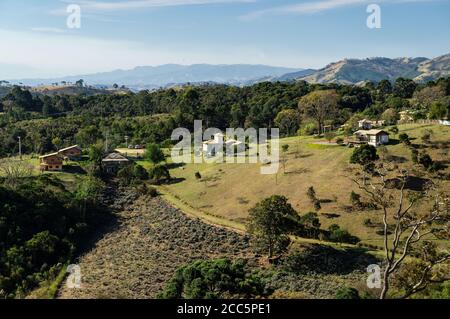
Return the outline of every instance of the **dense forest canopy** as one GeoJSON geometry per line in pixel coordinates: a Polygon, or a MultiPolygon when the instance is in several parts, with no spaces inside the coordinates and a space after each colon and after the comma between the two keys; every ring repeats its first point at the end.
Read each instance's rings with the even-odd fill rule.
{"type": "Polygon", "coordinates": [[[0,180],[0,298],[24,297],[28,291],[35,288],[44,280],[54,277],[61,268],[77,251],[88,233],[102,222],[107,215],[106,210],[97,200],[102,188],[102,182],[91,177],[82,182],[74,192],[69,192],[57,178],[43,175],[37,178],[29,178],[14,187],[8,182],[0,180]],[[89,188],[89,192],[83,191],[89,188]]]}
{"type": "Polygon", "coordinates": [[[109,146],[116,147],[124,142],[124,136],[129,136],[132,143],[143,144],[152,142],[160,143],[168,139],[173,129],[177,127],[192,128],[194,118],[204,120],[204,127],[215,127],[222,129],[229,127],[280,127],[282,135],[291,135],[301,128],[309,132],[317,130],[314,120],[307,111],[307,106],[301,103],[303,97],[314,91],[334,91],[338,108],[324,119],[326,125],[343,124],[352,119],[359,118],[384,119],[390,121],[402,110],[412,110],[416,119],[424,118],[439,119],[447,117],[450,109],[450,78],[445,78],[423,84],[418,84],[408,79],[400,78],[394,83],[384,80],[378,83],[369,82],[364,85],[312,84],[303,81],[293,82],[264,82],[252,86],[240,87],[221,85],[192,86],[124,94],[103,94],[91,96],[81,95],[57,95],[53,96],[34,94],[17,86],[12,88],[9,93],[0,100],[0,140],[2,145],[0,156],[5,156],[18,152],[17,139],[21,137],[23,144],[23,151],[29,153],[43,153],[56,149],[54,138],[64,145],[77,143],[86,146],[108,138],[109,146]]]}

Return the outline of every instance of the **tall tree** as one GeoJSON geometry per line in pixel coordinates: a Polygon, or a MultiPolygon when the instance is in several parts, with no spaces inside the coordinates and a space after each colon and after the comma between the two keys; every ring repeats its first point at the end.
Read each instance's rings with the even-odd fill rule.
{"type": "Polygon", "coordinates": [[[75,82],[75,85],[79,87],[83,87],[84,83],[84,80],[83,79],[79,79],[79,80],[75,82]]]}
{"type": "Polygon", "coordinates": [[[400,77],[395,82],[394,88],[393,92],[395,96],[402,98],[411,98],[413,95],[416,89],[417,85],[413,80],[400,77]]]}
{"type": "Polygon", "coordinates": [[[165,157],[163,152],[160,147],[157,144],[151,143],[147,146],[147,148],[144,155],[145,158],[155,164],[157,164],[165,160],[165,157]]]}
{"type": "Polygon", "coordinates": [[[301,98],[298,106],[301,113],[310,118],[314,119],[318,125],[319,133],[321,133],[324,125],[325,121],[333,118],[336,113],[338,105],[339,97],[335,90],[321,90],[312,92],[305,96],[301,98]]]}
{"type": "Polygon", "coordinates": [[[296,229],[294,228],[299,225],[299,217],[297,213],[289,203],[286,197],[277,195],[275,195],[261,201],[249,211],[249,221],[247,225],[248,232],[253,236],[254,242],[258,248],[267,253],[269,258],[272,258],[274,254],[281,253],[286,250],[290,242],[288,234],[296,229]]]}
{"type": "Polygon", "coordinates": [[[276,126],[280,129],[282,135],[287,136],[289,136],[295,134],[299,127],[300,119],[298,111],[293,109],[287,109],[280,111],[277,115],[274,121],[276,126]]]}

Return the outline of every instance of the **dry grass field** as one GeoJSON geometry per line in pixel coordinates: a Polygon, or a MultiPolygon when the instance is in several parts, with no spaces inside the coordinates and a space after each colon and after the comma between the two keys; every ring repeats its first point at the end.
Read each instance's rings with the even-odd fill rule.
{"type": "MultiPolygon", "coordinates": [[[[172,169],[171,174],[178,182],[160,188],[167,199],[184,210],[189,210],[194,214],[203,215],[212,222],[216,219],[221,219],[223,224],[242,229],[248,214],[248,210],[263,198],[276,194],[285,195],[296,210],[302,215],[315,209],[306,194],[308,187],[313,186],[321,202],[322,208],[319,213],[323,229],[333,224],[338,224],[360,238],[363,242],[381,246],[381,236],[377,235],[378,227],[368,227],[363,224],[364,220],[369,218],[376,223],[381,221],[379,211],[347,212],[344,207],[350,205],[350,194],[352,190],[358,191],[350,178],[353,174],[354,166],[349,164],[349,159],[354,149],[343,146],[315,144],[324,141],[313,137],[292,137],[280,140],[280,145],[288,144],[286,172],[281,165],[278,175],[260,175],[260,164],[190,164],[172,169]],[[197,171],[203,178],[199,181],[195,176],[197,171]]],[[[421,138],[425,130],[433,130],[432,142],[436,144],[450,141],[450,127],[443,126],[410,124],[411,125],[399,125],[400,133],[406,133],[413,139],[413,143],[422,143],[421,138]]],[[[389,154],[407,161],[405,165],[412,165],[410,161],[410,152],[403,144],[395,142],[396,137],[391,136],[393,143],[387,146],[389,154]]],[[[448,154],[444,159],[437,148],[430,147],[426,149],[434,160],[448,161],[448,154]]],[[[450,182],[444,181],[444,187],[450,190],[450,182]]],[[[446,168],[448,174],[450,169],[446,168]]]]}

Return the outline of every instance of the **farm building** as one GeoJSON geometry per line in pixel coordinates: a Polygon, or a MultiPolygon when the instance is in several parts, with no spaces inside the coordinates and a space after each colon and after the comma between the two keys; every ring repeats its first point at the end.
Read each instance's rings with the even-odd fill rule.
{"type": "Polygon", "coordinates": [[[410,122],[414,121],[413,114],[413,112],[409,110],[405,110],[400,112],[399,111],[400,121],[401,122],[403,123],[410,122]]]}
{"type": "Polygon", "coordinates": [[[78,145],[74,145],[60,150],[57,152],[65,158],[72,160],[77,160],[81,158],[82,153],[82,149],[78,145]]]}
{"type": "Polygon", "coordinates": [[[218,134],[214,134],[214,139],[203,142],[203,152],[206,156],[210,157],[214,157],[218,152],[223,152],[224,150],[224,144],[225,146],[225,151],[227,154],[231,154],[233,152],[234,148],[243,144],[243,143],[234,139],[226,139],[224,142],[225,136],[225,135],[221,133],[216,133],[218,134]]]}
{"type": "Polygon", "coordinates": [[[59,153],[54,153],[45,155],[39,157],[40,161],[40,170],[43,171],[62,171],[63,165],[63,159],[59,153]]]}
{"type": "Polygon", "coordinates": [[[382,120],[378,121],[373,121],[365,119],[358,121],[358,127],[364,130],[369,130],[375,127],[379,127],[384,125],[385,123],[386,122],[382,120]]]}
{"type": "Polygon", "coordinates": [[[112,174],[116,173],[123,167],[130,164],[130,160],[123,156],[117,153],[112,153],[108,155],[107,155],[102,161],[104,171],[107,173],[112,174]]]}
{"type": "Polygon", "coordinates": [[[215,137],[211,140],[210,140],[203,142],[203,153],[207,156],[211,156],[211,157],[215,156],[218,152],[222,152],[223,148],[224,134],[220,133],[217,133],[213,135],[215,137]]]}
{"type": "Polygon", "coordinates": [[[389,142],[389,133],[386,132],[382,130],[376,130],[374,129],[370,130],[360,130],[354,133],[359,142],[367,143],[368,144],[377,147],[381,145],[386,144],[389,142]]]}
{"type": "Polygon", "coordinates": [[[234,150],[234,148],[238,147],[244,144],[240,141],[239,141],[232,139],[228,139],[225,143],[226,147],[226,150],[227,154],[232,154],[234,150]]]}

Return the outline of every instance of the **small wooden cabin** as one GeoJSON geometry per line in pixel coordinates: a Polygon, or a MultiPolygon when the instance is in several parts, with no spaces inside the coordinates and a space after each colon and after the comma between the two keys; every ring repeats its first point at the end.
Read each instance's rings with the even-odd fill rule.
{"type": "Polygon", "coordinates": [[[112,153],[108,155],[102,160],[102,162],[103,168],[106,173],[110,174],[114,174],[118,172],[121,168],[131,163],[130,160],[123,156],[117,153],[112,153]]]}
{"type": "Polygon", "coordinates": [[[54,153],[45,155],[39,157],[40,161],[40,170],[43,171],[62,171],[63,167],[63,160],[60,154],[58,153],[54,153]]]}
{"type": "Polygon", "coordinates": [[[355,133],[355,137],[356,136],[359,142],[367,143],[368,144],[377,147],[381,145],[389,143],[389,133],[386,132],[382,130],[377,130],[374,129],[370,130],[360,130],[356,132],[355,133]]]}
{"type": "Polygon", "coordinates": [[[74,145],[60,150],[58,152],[63,158],[67,158],[71,160],[77,160],[81,158],[82,154],[82,149],[78,145],[74,145]]]}

